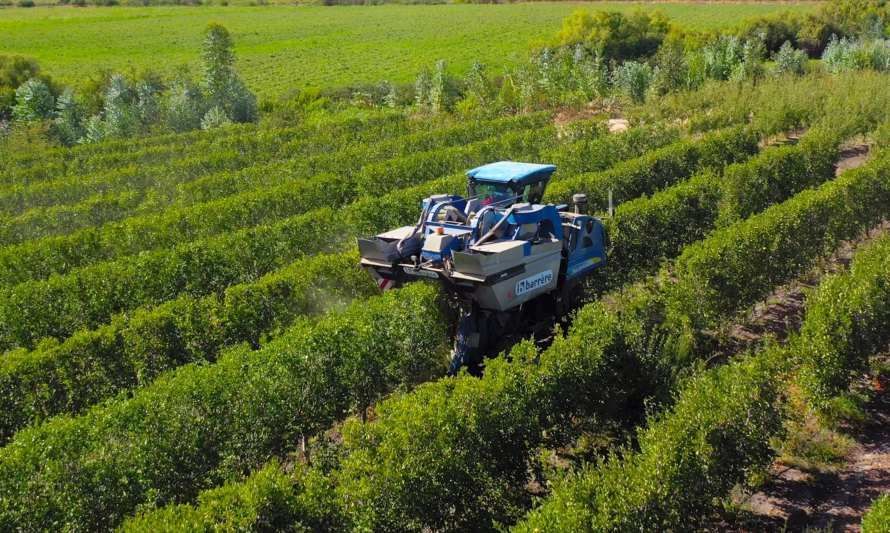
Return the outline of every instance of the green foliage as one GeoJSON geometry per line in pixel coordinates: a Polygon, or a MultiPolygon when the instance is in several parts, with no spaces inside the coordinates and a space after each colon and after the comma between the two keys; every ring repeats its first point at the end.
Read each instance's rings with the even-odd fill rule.
{"type": "Polygon", "coordinates": [[[94,330],[81,331],[62,342],[28,352],[15,352],[4,358],[0,367],[0,405],[4,406],[0,431],[0,440],[6,440],[18,429],[53,414],[80,412],[117,392],[148,384],[164,371],[189,362],[215,361],[223,348],[245,342],[259,348],[261,340],[285,330],[300,316],[318,314],[355,298],[371,296],[377,290],[366,273],[357,268],[358,258],[354,253],[332,255],[320,255],[298,261],[255,282],[231,286],[220,296],[195,297],[184,296],[155,307],[144,308],[113,318],[111,322],[94,330]]]}
{"type": "Polygon", "coordinates": [[[715,325],[719,318],[743,309],[765,296],[776,286],[803,272],[828,250],[834,249],[842,240],[852,238],[887,215],[886,208],[890,199],[890,183],[886,178],[888,161],[884,158],[852,171],[815,189],[805,190],[784,203],[776,205],[759,214],[717,231],[709,238],[686,248],[676,264],[677,287],[676,296],[688,314],[701,324],[715,325]]]}
{"type": "MultiPolygon", "coordinates": [[[[31,241],[0,252],[0,283],[9,284],[48,277],[51,273],[62,273],[98,262],[175,244],[183,240],[203,238],[289,217],[314,209],[344,205],[364,194],[380,194],[400,185],[410,185],[477,165],[493,158],[534,158],[537,145],[548,142],[553,134],[544,129],[522,134],[526,127],[542,125],[544,117],[539,115],[500,119],[481,124],[443,128],[368,144],[356,144],[334,154],[319,154],[314,158],[299,158],[292,164],[261,165],[249,171],[217,173],[187,184],[178,184],[177,193],[185,192],[195,205],[187,205],[158,214],[130,218],[122,222],[87,229],[62,237],[31,241]],[[465,147],[445,147],[498,134],[504,134],[502,139],[480,141],[465,147]],[[413,152],[417,154],[374,163],[379,159],[413,152]],[[436,145],[438,150],[419,151],[436,145]]],[[[82,209],[74,209],[72,217],[82,213],[82,209]]],[[[154,182],[155,194],[159,194],[158,185],[154,182]]],[[[57,218],[58,210],[49,214],[57,218]]]]}
{"type": "Polygon", "coordinates": [[[828,3],[822,6],[819,16],[835,25],[847,36],[862,35],[873,37],[880,37],[887,34],[887,27],[890,23],[890,5],[884,0],[840,0],[828,3]]]}
{"type": "Polygon", "coordinates": [[[12,118],[12,109],[16,100],[16,90],[32,78],[41,78],[48,81],[45,77],[40,76],[40,68],[35,60],[19,56],[12,56],[0,55],[0,120],[7,120],[12,118]]]}
{"type": "Polygon", "coordinates": [[[772,72],[776,75],[783,75],[788,74],[797,75],[801,75],[805,73],[808,58],[805,52],[801,50],[796,50],[789,41],[786,41],[774,55],[772,60],[776,63],[772,72]]]}
{"type": "Polygon", "coordinates": [[[861,525],[863,533],[887,533],[890,529],[890,495],[884,494],[876,499],[863,517],[861,525]]]}
{"type": "Polygon", "coordinates": [[[611,11],[598,11],[593,13],[583,10],[577,10],[563,21],[563,26],[556,38],[558,45],[563,46],[580,44],[606,59],[621,62],[626,60],[644,58],[654,54],[665,38],[671,26],[666,16],[659,11],[649,12],[639,10],[627,15],[611,11]]]}
{"type": "Polygon", "coordinates": [[[223,26],[217,23],[211,23],[205,30],[202,48],[202,63],[204,72],[203,83],[210,106],[224,109],[228,102],[230,84],[235,76],[234,67],[234,61],[233,42],[229,33],[223,26]]]}
{"type": "Polygon", "coordinates": [[[890,309],[886,304],[890,299],[890,284],[887,277],[887,266],[890,262],[890,239],[882,238],[862,250],[857,250],[849,271],[828,278],[821,283],[817,291],[808,298],[806,319],[800,333],[799,342],[793,344],[795,353],[801,364],[801,382],[810,404],[819,409],[826,409],[832,400],[848,390],[854,377],[867,370],[868,356],[883,349],[890,339],[890,309]]]}
{"type": "MultiPolygon", "coordinates": [[[[219,6],[220,0],[208,1],[198,9],[184,9],[178,6],[131,6],[124,10],[102,10],[97,18],[94,9],[5,9],[4,50],[32,56],[56,79],[72,85],[88,73],[104,67],[119,72],[149,67],[158,70],[167,80],[174,76],[177,66],[193,56],[182,52],[201,50],[204,29],[210,20],[224,23],[235,40],[238,72],[261,100],[275,100],[297,87],[327,88],[359,84],[375,84],[385,79],[396,85],[412,82],[418,71],[444,58],[455,75],[463,75],[477,59],[490,67],[492,77],[524,62],[531,37],[558,31],[561,21],[580,6],[575,3],[534,2],[496,5],[381,5],[370,8],[332,10],[322,5],[301,5],[297,11],[277,0],[258,10],[249,0],[228,0],[230,6],[219,6]],[[345,38],[364,46],[343,46],[345,38]],[[61,54],[58,50],[79,50],[82,54],[61,54]]],[[[805,13],[818,11],[819,5],[812,2],[787,3],[757,2],[707,4],[674,2],[658,4],[657,8],[683,27],[699,30],[729,28],[750,17],[786,11],[805,13]]],[[[622,11],[627,16],[640,7],[637,3],[584,4],[585,9],[622,11]]],[[[144,0],[125,0],[120,3],[139,4],[144,0]]],[[[147,0],[153,3],[173,3],[166,0],[147,0]]]]}
{"type": "Polygon", "coordinates": [[[869,40],[853,40],[832,38],[823,52],[822,59],[827,70],[834,74],[855,70],[871,69],[880,72],[890,71],[890,40],[883,39],[869,40]]]}
{"type": "Polygon", "coordinates": [[[332,529],[332,525],[319,519],[328,511],[325,482],[315,471],[300,469],[291,474],[283,473],[277,461],[272,461],[249,477],[244,483],[229,483],[219,488],[201,494],[195,506],[184,504],[169,506],[127,520],[120,529],[125,532],[194,531],[217,529],[240,531],[314,531],[332,529]]]}
{"type": "Polygon", "coordinates": [[[720,178],[712,172],[708,171],[654,194],[651,198],[641,197],[621,204],[607,224],[613,247],[609,252],[610,269],[609,276],[624,279],[628,276],[617,276],[614,271],[620,271],[624,274],[649,270],[665,257],[676,257],[685,245],[703,238],[715,225],[720,196],[720,178]]]}
{"type": "Polygon", "coordinates": [[[64,146],[71,146],[77,143],[85,134],[83,123],[83,112],[82,108],[75,98],[72,90],[66,88],[56,101],[56,117],[53,122],[54,134],[64,146]]]}
{"type": "Polygon", "coordinates": [[[232,122],[228,117],[222,108],[214,106],[208,111],[201,120],[201,129],[206,130],[231,124],[232,122]]]}
{"type": "Polygon", "coordinates": [[[828,123],[813,127],[808,131],[798,145],[788,146],[766,151],[759,156],[744,164],[731,167],[727,170],[722,187],[723,193],[720,210],[720,225],[724,226],[746,218],[807,188],[815,186],[834,177],[835,171],[834,165],[839,155],[839,145],[849,133],[834,123],[828,123]]]}
{"type": "Polygon", "coordinates": [[[613,71],[613,82],[616,88],[635,103],[640,103],[644,102],[654,75],[651,67],[645,63],[639,63],[635,61],[626,61],[613,71]]]}
{"type": "Polygon", "coordinates": [[[621,163],[608,170],[580,175],[549,185],[544,199],[557,203],[569,203],[572,194],[580,192],[586,194],[590,205],[603,211],[607,205],[609,190],[612,190],[613,200],[618,203],[646,194],[650,194],[662,188],[675,184],[680,180],[687,178],[697,170],[709,166],[719,168],[747,157],[757,151],[757,138],[749,131],[739,128],[711,134],[700,141],[685,140],[654,150],[639,158],[621,163]]]}
{"type": "Polygon", "coordinates": [[[12,116],[14,120],[21,122],[33,122],[52,118],[55,110],[55,99],[48,84],[38,78],[31,78],[16,89],[15,94],[15,104],[12,108],[12,116]]]}
{"type": "Polygon", "coordinates": [[[713,498],[727,493],[734,485],[745,481],[750,474],[769,465],[774,455],[768,440],[781,431],[781,416],[774,360],[782,356],[780,349],[707,371],[686,384],[678,395],[675,406],[668,412],[653,420],[638,435],[638,451],[625,450],[559,484],[541,507],[533,511],[514,530],[526,532],[556,529],[578,531],[629,531],[680,530],[694,527],[713,506],[713,498]]]}
{"type": "Polygon", "coordinates": [[[166,113],[166,124],[173,132],[184,132],[200,128],[206,105],[204,101],[203,94],[197,86],[189,81],[181,80],[174,83],[170,90],[167,102],[166,113]]]}
{"type": "Polygon", "coordinates": [[[258,352],[229,351],[215,365],[189,365],[164,376],[131,396],[104,404],[77,418],[58,418],[45,425],[22,431],[0,453],[0,523],[4,527],[38,528],[57,522],[76,529],[110,528],[139,506],[191,500],[199,491],[230,476],[264,464],[274,454],[304,435],[313,435],[350,411],[363,409],[371,400],[399,385],[409,385],[442,371],[446,321],[440,312],[439,292],[428,285],[416,284],[408,288],[354,304],[341,313],[330,314],[318,320],[301,322],[258,352]]]}
{"type": "Polygon", "coordinates": [[[798,36],[801,30],[802,20],[790,12],[783,13],[750,19],[742,23],[737,31],[737,36],[744,41],[762,41],[768,54],[777,54],[787,41],[793,47],[798,46],[798,36]]]}

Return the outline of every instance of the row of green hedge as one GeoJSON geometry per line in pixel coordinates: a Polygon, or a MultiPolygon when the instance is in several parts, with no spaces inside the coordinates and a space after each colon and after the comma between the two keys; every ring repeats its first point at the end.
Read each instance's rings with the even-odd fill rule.
{"type": "Polygon", "coordinates": [[[56,179],[48,179],[29,185],[6,186],[0,195],[0,215],[15,215],[27,209],[79,202],[98,193],[121,192],[125,190],[141,190],[164,186],[170,189],[209,173],[243,168],[259,161],[286,158],[295,159],[299,154],[309,155],[328,152],[331,146],[356,142],[368,142],[392,136],[399,136],[419,129],[406,121],[371,123],[367,128],[358,123],[349,128],[333,128],[329,131],[322,130],[309,136],[300,136],[288,141],[280,140],[275,128],[239,138],[236,142],[222,143],[197,152],[189,157],[178,157],[152,165],[139,164],[136,154],[120,154],[120,163],[99,172],[89,172],[83,175],[64,175],[56,179]]]}
{"type": "Polygon", "coordinates": [[[259,168],[240,173],[212,174],[182,185],[175,192],[175,197],[170,200],[175,207],[204,202],[260,187],[274,187],[301,175],[308,176],[325,173],[348,174],[352,179],[367,165],[414,154],[418,152],[431,152],[438,149],[476,142],[523,129],[544,128],[548,125],[550,115],[543,113],[515,116],[465,124],[447,124],[440,128],[380,139],[371,139],[363,143],[350,142],[334,151],[320,151],[310,158],[291,159],[283,162],[270,162],[259,168]]]}
{"type": "Polygon", "coordinates": [[[604,210],[607,206],[609,190],[613,192],[613,202],[619,203],[675,184],[679,179],[688,177],[690,168],[710,166],[718,168],[743,159],[757,152],[758,137],[747,128],[737,127],[708,134],[700,140],[690,139],[655,150],[640,158],[626,162],[606,171],[593,174],[582,174],[549,187],[545,196],[547,200],[557,203],[570,203],[573,193],[586,193],[591,206],[604,210]]]}
{"type": "Polygon", "coordinates": [[[334,153],[320,152],[308,156],[297,149],[281,157],[269,158],[236,170],[214,172],[185,183],[162,185],[138,191],[128,190],[114,194],[98,194],[75,204],[61,205],[32,209],[16,217],[0,221],[0,243],[11,244],[42,237],[70,233],[78,229],[90,227],[136,215],[143,219],[170,217],[175,215],[157,213],[175,206],[177,212],[188,206],[221,199],[222,197],[301,182],[311,176],[330,173],[352,178],[365,165],[371,162],[391,159],[413,153],[473,142],[525,128],[542,127],[548,119],[546,114],[519,116],[468,125],[459,125],[389,137],[385,140],[373,139],[364,143],[348,142],[341,139],[337,141],[348,145],[334,153]],[[121,203],[134,204],[139,208],[128,211],[117,209],[121,203]]]}
{"type": "Polygon", "coordinates": [[[184,157],[199,156],[221,150],[235,149],[264,153],[274,150],[278,156],[288,156],[285,146],[292,148],[304,146],[308,149],[319,146],[318,140],[323,141],[338,137],[346,137],[351,140],[374,138],[375,133],[393,133],[422,130],[431,125],[410,121],[404,114],[389,111],[358,116],[333,117],[320,121],[287,127],[271,128],[251,124],[235,125],[210,131],[152,136],[121,140],[113,140],[94,145],[81,145],[69,148],[62,147],[31,151],[19,158],[14,157],[0,169],[0,182],[6,185],[26,186],[68,177],[81,177],[132,164],[154,166],[184,157]]]}
{"type": "Polygon", "coordinates": [[[791,200],[741,222],[719,230],[710,238],[687,248],[676,262],[675,274],[680,280],[676,286],[677,298],[695,322],[703,327],[717,325],[718,318],[746,308],[767,295],[774,287],[790,280],[811,267],[815,260],[836,247],[843,240],[853,238],[888,215],[890,200],[890,158],[879,157],[866,166],[850,171],[816,189],[805,190],[791,200]]]}
{"type": "Polygon", "coordinates": [[[806,319],[800,335],[808,341],[796,350],[801,362],[800,382],[810,404],[817,408],[825,407],[827,403],[848,390],[853,379],[864,374],[868,368],[868,356],[884,349],[890,336],[890,279],[887,272],[890,261],[890,237],[884,236],[864,250],[857,250],[850,271],[829,277],[820,284],[818,291],[808,297],[806,319]]]}
{"type": "Polygon", "coordinates": [[[227,477],[264,462],[308,436],[326,428],[350,412],[359,412],[385,392],[443,374],[447,360],[446,331],[450,321],[444,316],[437,286],[415,283],[410,287],[375,298],[358,301],[342,312],[302,321],[259,351],[235,350],[227,352],[214,365],[187,365],[165,375],[132,395],[101,405],[76,418],[59,417],[39,427],[24,430],[0,452],[0,530],[59,528],[83,530],[108,529],[141,505],[159,505],[196,496],[201,489],[219,484],[227,477]]]}
{"type": "Polygon", "coordinates": [[[769,160],[755,168],[738,167],[726,173],[722,187],[723,191],[719,225],[725,226],[748,217],[752,214],[761,211],[770,205],[809,187],[817,186],[833,175],[839,154],[840,143],[852,133],[832,124],[820,124],[810,129],[800,141],[800,146],[789,146],[772,151],[769,160]]]}
{"type": "Polygon", "coordinates": [[[674,407],[640,432],[638,451],[622,450],[620,454],[589,468],[557,485],[552,494],[515,529],[519,531],[569,530],[580,531],[679,530],[694,529],[714,508],[715,498],[723,498],[735,484],[746,482],[752,473],[768,466],[773,456],[771,440],[781,434],[782,406],[777,400],[790,375],[801,369],[806,377],[820,364],[829,364],[828,379],[833,395],[849,388],[850,381],[839,377],[862,367],[862,360],[883,350],[890,339],[888,285],[890,273],[890,238],[884,236],[879,242],[856,251],[851,270],[824,279],[807,301],[805,319],[799,332],[784,346],[772,346],[753,356],[742,358],[727,366],[705,372],[683,388],[674,407]],[[825,359],[826,348],[840,357],[825,359]]]}
{"type": "MultiPolygon", "coordinates": [[[[50,344],[42,349],[9,353],[0,369],[0,408],[3,412],[0,434],[4,440],[25,424],[32,423],[58,413],[75,413],[116,391],[148,382],[158,371],[188,361],[203,359],[213,360],[221,346],[247,341],[256,346],[263,335],[279,330],[291,322],[295,316],[307,312],[303,298],[295,298],[295,293],[311,285],[302,271],[317,271],[312,265],[325,265],[332,260],[322,258],[299,261],[281,273],[274,273],[254,283],[228,287],[223,298],[183,296],[156,309],[137,310],[131,317],[118,318],[109,325],[76,334],[58,346],[50,344]],[[80,367],[91,369],[77,377],[72,370],[80,367]],[[140,343],[133,342],[139,335],[145,339],[140,343]],[[117,364],[115,357],[127,362],[117,364]]],[[[368,232],[378,230],[387,224],[408,222],[415,216],[417,200],[435,188],[424,186],[414,191],[409,189],[378,198],[369,198],[348,208],[347,218],[368,232]],[[400,213],[401,221],[376,218],[381,213],[400,213]],[[395,212],[387,206],[399,203],[399,211],[395,212]]],[[[320,278],[343,277],[345,288],[357,287],[356,281],[348,281],[354,268],[335,273],[318,272],[320,278]]],[[[458,176],[435,184],[455,191],[460,187],[462,179],[458,176]]],[[[623,143],[635,142],[646,146],[649,137],[615,137],[623,143]]],[[[358,285],[365,286],[371,281],[365,276],[358,285]]],[[[610,153],[629,152],[629,147],[610,153]]]]}
{"type": "Polygon", "coordinates": [[[375,295],[378,289],[370,277],[358,267],[358,256],[354,252],[330,255],[324,254],[298,261],[255,282],[231,286],[222,294],[203,297],[183,296],[159,306],[139,309],[132,313],[114,317],[109,324],[76,333],[58,345],[49,344],[33,351],[13,350],[0,359],[0,443],[5,442],[19,429],[58,414],[76,414],[122,391],[149,384],[163,372],[190,362],[215,361],[224,347],[246,342],[257,349],[261,340],[284,330],[301,316],[317,314],[357,298],[375,295]]]}
{"type": "MultiPolygon", "coordinates": [[[[0,250],[0,286],[44,278],[85,266],[148,250],[167,247],[289,217],[323,207],[333,208],[350,204],[375,183],[378,195],[393,189],[393,175],[401,176],[400,186],[410,186],[504,154],[517,154],[532,147],[546,145],[553,136],[549,129],[537,129],[523,135],[527,120],[515,120],[501,124],[489,133],[502,132],[498,137],[464,146],[445,148],[419,154],[399,157],[372,166],[374,171],[363,170],[353,179],[348,169],[355,164],[356,158],[341,158],[346,164],[327,168],[332,173],[288,181],[271,188],[259,188],[206,203],[139,217],[132,217],[116,223],[85,229],[69,235],[36,240],[0,250]]],[[[456,131],[453,142],[464,142],[464,132],[456,131]]]]}
{"type": "MultiPolygon", "coordinates": [[[[407,210],[404,209],[404,202],[398,201],[400,200],[395,199],[396,203],[394,204],[400,206],[407,216],[413,216],[416,212],[416,208],[411,209],[407,210]]],[[[21,439],[26,438],[27,432],[33,430],[26,430],[17,435],[13,442],[14,443],[21,439]]],[[[367,206],[375,213],[379,213],[382,211],[378,208],[373,208],[376,206],[367,206]]],[[[469,384],[477,380],[466,380],[461,382],[469,384]]],[[[368,202],[372,199],[366,199],[357,203],[358,206],[363,202],[368,202]]],[[[493,371],[489,371],[486,376],[490,375],[494,375],[493,371]]],[[[47,427],[53,424],[51,421],[51,423],[41,427],[47,427]]],[[[86,520],[93,520],[96,518],[83,518],[86,520]]],[[[182,493],[188,498],[188,493],[182,493]]],[[[198,490],[199,487],[192,491],[192,493],[198,490]]],[[[114,521],[115,517],[112,517],[110,519],[114,521]]],[[[81,521],[81,518],[78,518],[77,521],[81,521]]],[[[435,406],[431,406],[431,408],[435,408],[435,406]]],[[[91,513],[92,517],[92,511],[88,511],[91,513]]],[[[153,386],[149,386],[150,389],[153,386]]],[[[0,461],[0,464],[2,464],[2,461],[0,461]]],[[[82,524],[85,522],[79,522],[82,524]]],[[[385,348],[382,349],[385,351],[385,348]]]]}

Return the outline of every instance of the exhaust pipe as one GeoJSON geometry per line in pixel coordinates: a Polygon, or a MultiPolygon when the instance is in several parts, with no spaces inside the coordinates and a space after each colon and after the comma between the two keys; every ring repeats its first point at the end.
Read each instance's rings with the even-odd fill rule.
{"type": "Polygon", "coordinates": [[[572,195],[572,201],[574,205],[576,215],[586,213],[587,209],[588,202],[586,194],[579,194],[581,193],[572,195]]]}

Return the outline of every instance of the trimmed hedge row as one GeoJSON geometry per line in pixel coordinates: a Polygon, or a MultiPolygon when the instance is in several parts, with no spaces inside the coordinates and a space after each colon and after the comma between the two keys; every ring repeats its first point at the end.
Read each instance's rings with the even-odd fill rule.
{"type": "Polygon", "coordinates": [[[315,154],[329,151],[331,146],[350,143],[365,138],[370,141],[406,133],[417,127],[406,121],[373,123],[369,128],[362,128],[360,121],[351,127],[333,128],[331,132],[322,131],[307,137],[300,137],[290,142],[282,143],[278,141],[277,129],[263,130],[230,143],[204,150],[191,157],[179,158],[148,167],[134,163],[124,156],[123,167],[114,167],[106,171],[82,175],[64,176],[58,179],[41,181],[32,185],[18,185],[5,188],[0,196],[0,214],[13,215],[30,208],[75,203],[98,193],[121,192],[125,190],[145,190],[149,188],[163,186],[173,188],[208,173],[236,169],[255,164],[259,160],[283,157],[294,158],[296,154],[315,154]]]}
{"type": "Polygon", "coordinates": [[[890,261],[890,237],[885,236],[862,250],[857,250],[850,271],[829,277],[821,283],[818,290],[808,297],[806,320],[801,330],[801,335],[809,341],[797,351],[801,365],[800,380],[809,402],[817,408],[823,407],[832,399],[848,390],[854,377],[867,371],[869,354],[877,353],[886,346],[890,333],[890,277],[887,272],[890,261]]]}
{"type": "MultiPolygon", "coordinates": [[[[683,389],[674,408],[640,432],[639,451],[626,451],[559,484],[550,496],[515,531],[575,530],[580,531],[677,530],[694,528],[713,508],[715,498],[724,497],[735,484],[745,482],[752,471],[766,467],[773,458],[769,440],[781,434],[781,406],[775,402],[777,391],[786,386],[789,372],[802,371],[806,376],[814,365],[819,363],[825,345],[839,354],[857,354],[849,360],[850,371],[860,365],[858,361],[883,350],[890,339],[887,317],[890,312],[887,283],[890,278],[890,238],[884,237],[878,242],[856,251],[851,270],[824,279],[808,300],[802,329],[783,347],[771,346],[762,352],[700,375],[683,389]],[[837,333],[828,328],[838,325],[837,333]]],[[[833,389],[835,393],[850,386],[848,381],[833,389]]]]}
{"type": "Polygon", "coordinates": [[[330,492],[323,477],[314,471],[308,471],[298,466],[294,474],[285,474],[277,461],[273,460],[243,483],[229,483],[221,487],[201,493],[199,504],[195,506],[184,504],[166,506],[143,518],[125,521],[120,530],[124,532],[176,533],[186,531],[337,531],[337,524],[326,523],[323,518],[330,506],[330,492]]]}
{"type": "Polygon", "coordinates": [[[820,124],[811,128],[801,140],[799,146],[789,146],[772,151],[769,156],[765,156],[756,168],[742,166],[729,170],[724,177],[723,194],[719,224],[724,226],[745,218],[806,188],[817,186],[834,175],[836,162],[839,156],[839,144],[852,133],[831,125],[820,124]]]}
{"type": "Polygon", "coordinates": [[[512,530],[520,532],[545,531],[680,531],[692,529],[714,505],[713,498],[725,495],[735,484],[746,481],[748,475],[769,465],[774,455],[768,440],[781,431],[782,419],[777,370],[781,353],[775,350],[708,371],[691,380],[679,394],[675,406],[637,434],[639,451],[621,450],[620,454],[582,471],[558,484],[542,505],[512,530]]]}
{"type": "Polygon", "coordinates": [[[178,158],[200,156],[223,149],[235,149],[260,153],[275,153],[279,156],[287,155],[286,147],[294,148],[301,146],[318,148],[319,142],[338,137],[373,139],[384,132],[402,132],[426,128],[428,123],[412,122],[402,113],[388,111],[352,116],[336,116],[322,120],[290,127],[268,128],[251,124],[235,125],[206,132],[202,131],[106,141],[93,145],[81,145],[69,148],[52,148],[28,154],[14,165],[6,165],[0,173],[0,182],[9,185],[25,186],[59,179],[103,172],[116,167],[128,165],[154,166],[178,158]],[[27,164],[27,158],[38,164],[27,164]]]}
{"type": "MultiPolygon", "coordinates": [[[[463,124],[387,138],[384,142],[372,138],[369,143],[348,142],[346,147],[333,154],[322,152],[308,157],[295,150],[297,155],[285,152],[286,160],[265,161],[232,171],[215,172],[176,186],[161,186],[146,190],[97,195],[74,205],[59,205],[29,210],[17,217],[0,221],[0,243],[11,244],[58,234],[68,234],[80,228],[92,227],[138,214],[138,219],[125,221],[130,224],[169,220],[187,213],[183,208],[205,202],[220,201],[222,197],[238,194],[257,193],[259,189],[273,188],[282,189],[285,184],[304,185],[310,175],[314,181],[328,174],[336,174],[350,184],[356,173],[369,162],[394,158],[405,154],[479,141],[492,136],[544,125],[549,118],[545,113],[504,118],[470,125],[463,124]],[[116,209],[117,205],[124,202],[139,207],[138,213],[116,209]],[[174,213],[154,214],[160,210],[168,208],[171,204],[178,207],[174,213]],[[107,203],[112,209],[102,209],[107,203]]],[[[334,198],[328,203],[333,206],[334,198]]]]}
{"type": "Polygon", "coordinates": [[[805,190],[790,200],[734,225],[719,230],[710,238],[686,248],[676,263],[675,272],[680,281],[676,286],[677,298],[699,325],[717,325],[717,317],[730,315],[749,306],[766,295],[775,287],[790,280],[812,266],[815,260],[838,245],[843,240],[852,238],[890,214],[890,158],[880,156],[866,166],[850,171],[816,189],[805,190]]]}
{"type": "Polygon", "coordinates": [[[262,339],[284,330],[301,316],[317,314],[357,298],[377,294],[377,288],[368,274],[359,268],[357,253],[344,253],[333,255],[321,255],[298,261],[253,283],[231,286],[220,296],[213,295],[202,298],[183,296],[154,308],[140,309],[131,314],[114,317],[108,325],[78,332],[58,345],[48,345],[33,351],[12,351],[0,360],[0,443],[6,442],[18,429],[61,413],[75,414],[122,391],[147,384],[164,371],[192,362],[215,361],[223,348],[244,342],[258,348],[262,339]]]}
{"type": "MultiPolygon", "coordinates": [[[[715,227],[721,193],[722,177],[711,170],[706,170],[685,181],[656,193],[650,197],[641,197],[622,204],[615,210],[614,216],[605,220],[612,247],[609,251],[610,264],[619,266],[622,275],[616,276],[614,270],[610,268],[608,274],[610,281],[619,284],[640,272],[649,271],[664,258],[676,257],[687,244],[701,239],[715,227]]],[[[755,166],[756,157],[745,163],[739,163],[727,167],[726,172],[737,166],[755,166]]]]}
{"type": "Polygon", "coordinates": [[[370,139],[367,143],[350,143],[329,154],[324,150],[309,158],[298,158],[283,162],[271,162],[263,166],[235,174],[229,173],[210,175],[182,185],[175,192],[176,197],[170,200],[177,206],[189,205],[206,201],[260,187],[273,187],[297,177],[326,173],[337,173],[355,179],[364,166],[377,162],[383,166],[385,160],[408,156],[421,152],[430,152],[448,147],[477,142],[516,131],[547,127],[550,117],[545,112],[525,115],[505,117],[476,123],[451,125],[438,129],[407,134],[403,136],[381,140],[370,139]]]}
{"type": "Polygon", "coordinates": [[[591,206],[603,209],[607,206],[609,189],[613,191],[613,199],[616,203],[635,198],[674,184],[690,175],[692,169],[710,166],[717,168],[742,160],[757,152],[757,136],[746,128],[739,127],[709,134],[699,140],[687,139],[653,151],[640,158],[618,165],[604,172],[579,175],[552,185],[548,189],[544,199],[556,203],[570,203],[573,193],[585,193],[591,206]]]}
{"type": "Polygon", "coordinates": [[[59,205],[28,210],[14,217],[0,216],[0,246],[9,246],[29,240],[70,233],[86,227],[97,226],[131,216],[143,201],[143,194],[139,191],[124,191],[126,192],[106,194],[101,193],[88,198],[75,205],[59,205]]]}
{"type": "Polygon", "coordinates": [[[83,530],[108,529],[140,505],[155,505],[194,498],[198,492],[292,447],[300,438],[318,432],[350,412],[361,411],[383,393],[442,374],[446,363],[446,332],[448,321],[442,313],[439,292],[434,286],[419,284],[375,298],[359,301],[342,312],[302,322],[257,352],[230,350],[214,365],[187,365],[165,375],[130,397],[111,401],[77,418],[59,417],[40,427],[24,430],[0,452],[0,530],[62,527],[83,530]]]}
{"type": "MultiPolygon", "coordinates": [[[[423,154],[395,159],[379,164],[378,168],[387,169],[389,173],[362,173],[356,181],[345,175],[318,175],[311,178],[284,183],[270,189],[257,189],[206,203],[153,215],[129,218],[121,222],[79,231],[70,235],[37,240],[0,250],[0,286],[45,278],[53,274],[67,272],[76,268],[148,250],[174,246],[178,244],[281,219],[323,207],[337,207],[351,203],[375,182],[380,195],[391,189],[390,180],[393,174],[402,176],[401,186],[410,186],[437,176],[459,171],[468,164],[472,165],[502,154],[535,153],[550,140],[553,131],[545,128],[528,132],[512,131],[497,138],[459,147],[437,150],[423,154]],[[414,163],[421,156],[428,164],[420,167],[414,163]]],[[[515,121],[516,126],[523,127],[525,122],[515,121]]]]}

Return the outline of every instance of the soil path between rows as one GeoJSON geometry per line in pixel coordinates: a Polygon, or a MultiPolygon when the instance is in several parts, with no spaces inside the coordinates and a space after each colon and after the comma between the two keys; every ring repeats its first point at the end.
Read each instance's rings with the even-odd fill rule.
{"type": "Polygon", "coordinates": [[[771,468],[772,478],[764,488],[751,496],[747,503],[752,515],[741,531],[798,531],[813,530],[837,532],[859,532],[862,516],[877,497],[890,491],[890,397],[886,392],[889,385],[886,381],[873,385],[881,389],[866,409],[869,419],[866,425],[852,435],[856,442],[843,465],[834,472],[809,471],[777,462],[771,468]]]}

